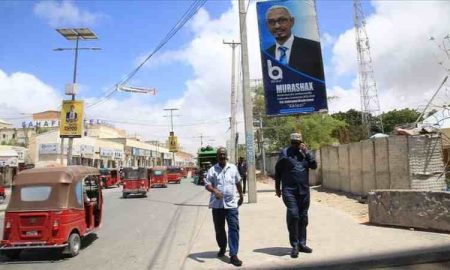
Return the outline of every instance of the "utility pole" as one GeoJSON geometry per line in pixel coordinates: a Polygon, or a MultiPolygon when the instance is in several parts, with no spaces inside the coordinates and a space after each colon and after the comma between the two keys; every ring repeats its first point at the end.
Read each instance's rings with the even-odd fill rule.
{"type": "MultiPolygon", "coordinates": [[[[177,108],[168,108],[163,110],[168,111],[170,111],[171,127],[171,132],[172,136],[174,134],[173,127],[173,111],[178,110],[177,108]]],[[[172,164],[174,167],[175,163],[175,152],[172,152],[172,156],[173,164],[172,164]]]]}
{"type": "Polygon", "coordinates": [[[239,0],[239,16],[240,26],[241,48],[241,60],[243,79],[243,96],[245,131],[247,166],[247,172],[249,188],[248,191],[249,191],[248,203],[257,203],[256,181],[255,168],[254,144],[253,121],[253,105],[250,91],[249,68],[247,40],[246,17],[246,9],[244,0],[239,0]]]}
{"type": "Polygon", "coordinates": [[[259,118],[259,128],[261,144],[261,152],[263,165],[263,169],[262,171],[263,175],[266,175],[266,159],[265,155],[264,140],[263,124],[262,120],[262,116],[260,113],[259,118]]]}
{"type": "Polygon", "coordinates": [[[232,41],[233,42],[227,42],[223,41],[223,44],[230,45],[232,49],[232,54],[231,77],[231,121],[230,125],[231,129],[230,133],[230,142],[231,148],[229,152],[230,162],[230,163],[235,164],[236,162],[235,158],[236,154],[236,145],[235,141],[236,135],[236,102],[235,79],[235,48],[240,45],[240,44],[241,43],[232,41]]]}

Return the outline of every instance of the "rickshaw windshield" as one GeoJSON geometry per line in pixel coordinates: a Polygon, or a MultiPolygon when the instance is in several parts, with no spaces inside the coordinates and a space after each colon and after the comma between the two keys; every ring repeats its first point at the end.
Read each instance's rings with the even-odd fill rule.
{"type": "Polygon", "coordinates": [[[57,183],[59,184],[39,185],[12,186],[11,198],[6,211],[28,211],[49,210],[66,208],[70,207],[68,197],[69,197],[70,185],[65,183],[57,183]]]}
{"type": "Polygon", "coordinates": [[[153,172],[155,176],[159,176],[163,175],[163,172],[160,170],[156,170],[153,172]]]}
{"type": "Polygon", "coordinates": [[[139,179],[139,173],[137,169],[133,170],[124,170],[124,177],[125,181],[127,179],[132,180],[139,179]]]}
{"type": "Polygon", "coordinates": [[[100,174],[103,175],[109,175],[110,173],[110,171],[108,170],[100,170],[100,174]]]}
{"type": "Polygon", "coordinates": [[[50,186],[29,186],[27,187],[22,187],[20,193],[20,197],[23,202],[30,202],[43,201],[48,200],[49,197],[52,189],[50,186]]]}

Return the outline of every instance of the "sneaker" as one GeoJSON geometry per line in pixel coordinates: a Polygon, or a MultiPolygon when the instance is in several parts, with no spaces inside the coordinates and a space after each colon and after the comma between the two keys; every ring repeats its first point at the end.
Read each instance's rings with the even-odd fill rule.
{"type": "Polygon", "coordinates": [[[226,248],[220,248],[219,252],[217,253],[217,257],[223,257],[224,256],[226,252],[226,248]]]}
{"type": "Polygon", "coordinates": [[[234,265],[235,266],[242,266],[242,261],[240,260],[239,259],[236,255],[232,256],[231,255],[230,262],[230,263],[234,265]]]}
{"type": "Polygon", "coordinates": [[[299,251],[305,253],[312,253],[313,250],[309,247],[305,245],[300,245],[299,247],[299,251]]]}
{"type": "Polygon", "coordinates": [[[294,246],[291,251],[291,255],[290,253],[291,258],[297,258],[299,253],[299,250],[297,246],[294,246]]]}

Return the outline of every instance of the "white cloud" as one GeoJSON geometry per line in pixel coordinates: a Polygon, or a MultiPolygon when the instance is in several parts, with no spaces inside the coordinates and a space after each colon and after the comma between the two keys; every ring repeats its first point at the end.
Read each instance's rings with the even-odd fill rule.
{"type": "Polygon", "coordinates": [[[0,115],[19,117],[23,114],[29,114],[41,111],[53,109],[57,109],[61,102],[62,98],[58,95],[57,91],[50,86],[41,81],[33,75],[28,73],[18,72],[9,75],[0,69],[0,115]]]}
{"type": "Polygon", "coordinates": [[[60,2],[56,1],[42,1],[35,4],[34,9],[34,13],[40,17],[47,20],[49,25],[53,27],[70,27],[91,26],[95,24],[101,17],[104,17],[104,15],[97,13],[93,13],[85,10],[81,10],[70,1],[65,0],[60,2]]]}
{"type": "MultiPolygon", "coordinates": [[[[380,104],[383,111],[407,107],[416,108],[426,103],[445,75],[445,71],[438,63],[444,57],[443,53],[438,51],[437,46],[428,40],[431,35],[441,40],[449,32],[450,18],[450,2],[444,1],[374,1],[375,12],[367,20],[367,32],[369,36],[375,76],[379,95],[380,104]]],[[[354,29],[349,29],[339,36],[333,48],[332,68],[335,79],[351,75],[356,76],[357,72],[356,49],[355,44],[354,29]]],[[[348,95],[338,91],[342,96],[339,102],[353,104],[354,99],[359,96],[359,92],[350,90],[348,95]]],[[[340,87],[331,85],[332,92],[340,87]]],[[[360,109],[360,105],[355,103],[356,109],[360,109]]]]}

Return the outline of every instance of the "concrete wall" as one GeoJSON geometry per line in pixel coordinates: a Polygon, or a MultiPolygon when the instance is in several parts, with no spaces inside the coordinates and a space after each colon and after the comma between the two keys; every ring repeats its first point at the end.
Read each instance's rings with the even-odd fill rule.
{"type": "Polygon", "coordinates": [[[340,145],[338,148],[339,164],[340,182],[340,186],[339,190],[345,191],[346,192],[350,192],[350,161],[349,144],[343,144],[345,145],[340,145]]]}
{"type": "Polygon", "coordinates": [[[364,195],[372,190],[381,189],[416,189],[436,191],[442,190],[446,187],[442,151],[442,139],[438,136],[422,135],[420,136],[396,136],[384,138],[371,139],[337,147],[327,146],[322,148],[323,185],[327,188],[349,192],[358,195],[364,195]]]}
{"type": "Polygon", "coordinates": [[[375,164],[376,186],[377,189],[390,189],[390,178],[389,167],[388,144],[388,138],[379,138],[374,140],[375,156],[375,164]]]}
{"type": "Polygon", "coordinates": [[[349,150],[350,170],[350,192],[357,195],[362,195],[363,193],[362,176],[362,159],[361,142],[356,142],[358,143],[354,143],[350,144],[349,150]]]}
{"type": "Polygon", "coordinates": [[[389,169],[391,189],[408,189],[411,187],[409,179],[408,149],[407,138],[406,136],[393,136],[388,138],[389,148],[388,154],[389,162],[389,169]]]}
{"type": "Polygon", "coordinates": [[[364,194],[373,190],[376,189],[376,178],[375,174],[376,170],[375,161],[375,157],[374,140],[370,139],[361,142],[362,162],[361,169],[362,167],[362,190],[364,194]]]}
{"type": "Polygon", "coordinates": [[[390,225],[445,231],[450,232],[450,192],[444,192],[420,191],[406,190],[379,190],[369,193],[368,199],[369,213],[369,218],[370,222],[375,224],[390,225]]]}

